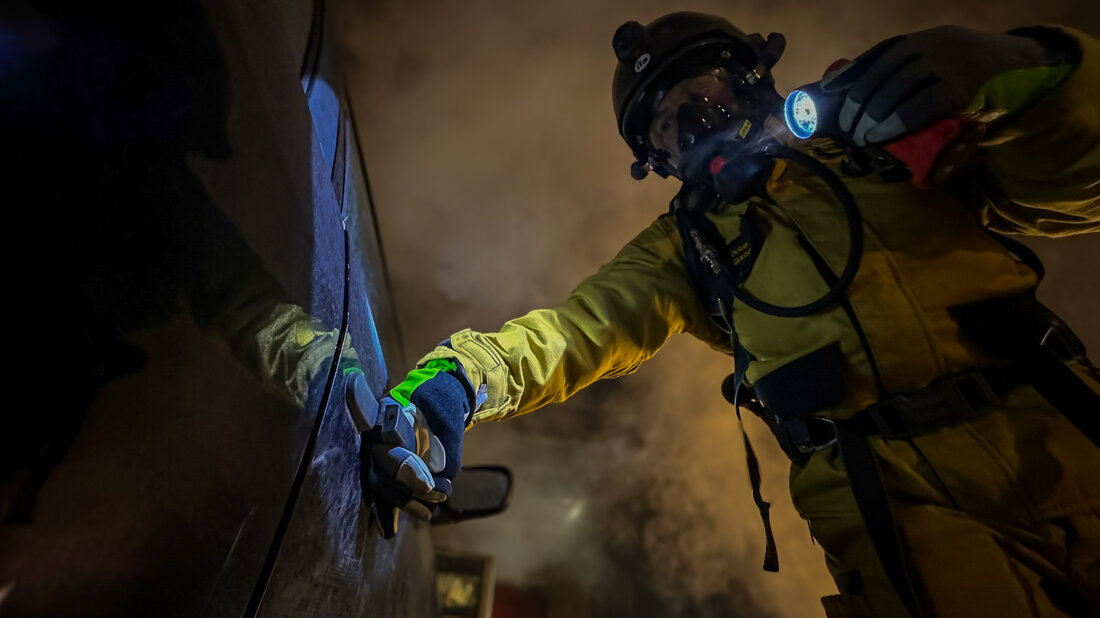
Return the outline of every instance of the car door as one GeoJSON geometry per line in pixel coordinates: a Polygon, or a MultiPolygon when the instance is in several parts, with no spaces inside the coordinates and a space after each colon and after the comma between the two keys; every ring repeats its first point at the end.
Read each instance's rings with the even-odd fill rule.
{"type": "MultiPolygon", "coordinates": [[[[303,600],[283,573],[305,574],[302,589],[331,582],[358,608],[397,602],[392,562],[404,546],[401,539],[379,546],[366,528],[358,490],[357,436],[347,421],[337,383],[338,344],[350,337],[373,389],[384,389],[387,373],[382,349],[397,341],[393,320],[378,328],[369,309],[387,303],[376,238],[359,223],[370,217],[361,163],[347,145],[354,142],[336,78],[319,81],[326,11],[322,1],[179,2],[83,7],[31,3],[3,11],[11,60],[31,86],[7,89],[0,100],[19,122],[8,135],[24,136],[24,164],[6,167],[8,221],[42,250],[5,256],[23,293],[4,316],[28,325],[9,342],[22,361],[8,379],[31,397],[32,405],[11,407],[2,418],[6,460],[0,491],[0,616],[237,616],[263,613],[300,615],[303,600]],[[329,490],[313,481],[334,471],[340,478],[329,490]]],[[[340,74],[335,56],[329,76],[340,74]]]]}
{"type": "MultiPolygon", "coordinates": [[[[434,568],[430,538],[425,527],[412,525],[403,514],[398,536],[384,541],[375,533],[363,504],[359,478],[358,437],[342,397],[345,376],[339,375],[328,403],[302,481],[300,497],[294,501],[284,538],[277,546],[273,570],[258,608],[261,616],[333,615],[391,617],[436,615],[434,568]]],[[[334,36],[325,33],[333,27],[331,12],[318,0],[302,81],[324,153],[332,152],[325,160],[344,230],[347,262],[347,337],[358,353],[370,389],[377,395],[385,390],[389,376],[387,361],[399,367],[400,333],[390,298],[383,251],[376,223],[366,170],[343,80],[343,70],[334,36]]]]}

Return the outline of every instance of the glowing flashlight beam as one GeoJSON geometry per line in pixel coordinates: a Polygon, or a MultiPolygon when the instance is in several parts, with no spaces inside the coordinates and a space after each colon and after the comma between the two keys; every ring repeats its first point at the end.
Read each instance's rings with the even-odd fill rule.
{"type": "Polygon", "coordinates": [[[795,90],[786,97],[784,108],[784,115],[787,127],[793,135],[801,139],[810,138],[818,128],[818,114],[814,101],[805,91],[795,90]]]}

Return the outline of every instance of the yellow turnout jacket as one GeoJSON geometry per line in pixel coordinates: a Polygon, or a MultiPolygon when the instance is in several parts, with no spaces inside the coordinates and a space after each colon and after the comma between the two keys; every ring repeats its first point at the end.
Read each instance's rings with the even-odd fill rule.
{"type": "MultiPolygon", "coordinates": [[[[1082,63],[1059,88],[1002,129],[982,151],[987,190],[970,199],[942,190],[924,190],[872,176],[844,179],[863,212],[865,244],[862,266],[847,292],[889,393],[917,390],[940,376],[980,367],[988,361],[959,338],[958,327],[946,310],[951,306],[1021,292],[1037,284],[1035,275],[984,230],[1060,237],[1100,229],[1100,41],[1071,30],[1083,50],[1082,63]]],[[[508,418],[563,400],[596,380],[632,373],[673,334],[687,331],[723,353],[732,354],[727,337],[708,318],[691,284],[675,219],[664,215],[625,246],[614,259],[581,283],[558,307],[536,310],[504,324],[497,333],[462,331],[451,336],[451,348],[438,348],[418,363],[441,357],[457,357],[475,385],[485,385],[488,399],[474,415],[475,422],[508,418]]],[[[739,215],[754,202],[766,226],[766,240],[744,288],[758,298],[780,305],[799,305],[819,297],[827,288],[796,236],[803,235],[837,273],[844,267],[849,240],[839,203],[821,180],[794,165],[778,164],[767,187],[775,205],[755,199],[708,215],[729,241],[738,235],[739,215]]],[[[755,357],[746,377],[751,382],[816,349],[838,342],[845,356],[846,397],[830,414],[852,413],[874,403],[880,396],[867,357],[853,326],[839,304],[803,319],[769,316],[736,302],[733,311],[741,342],[755,357]]],[[[840,158],[823,160],[835,170],[840,158]]]]}

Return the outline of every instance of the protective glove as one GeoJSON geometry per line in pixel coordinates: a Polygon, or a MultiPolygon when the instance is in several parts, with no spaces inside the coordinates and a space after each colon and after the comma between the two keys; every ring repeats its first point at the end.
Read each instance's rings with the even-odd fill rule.
{"type": "Polygon", "coordinates": [[[1059,84],[1075,68],[1070,54],[1048,48],[1034,38],[1015,33],[995,34],[954,26],[944,26],[884,40],[842,68],[826,76],[820,87],[827,93],[848,92],[839,111],[838,122],[840,130],[850,135],[857,145],[888,142],[950,116],[991,112],[995,115],[1018,111],[1059,84]]]}
{"type": "Polygon", "coordinates": [[[397,532],[393,509],[400,509],[421,520],[429,520],[435,506],[450,494],[452,483],[460,469],[463,433],[472,416],[476,394],[460,365],[451,360],[437,359],[409,373],[405,380],[378,401],[377,421],[362,437],[361,454],[364,490],[373,501],[385,536],[397,532]]]}

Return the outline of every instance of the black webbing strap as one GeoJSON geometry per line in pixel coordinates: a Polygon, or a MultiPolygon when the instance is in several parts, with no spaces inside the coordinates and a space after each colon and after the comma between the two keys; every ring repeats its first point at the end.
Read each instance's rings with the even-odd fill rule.
{"type": "Polygon", "coordinates": [[[747,465],[754,503],[757,507],[763,524],[766,545],[763,566],[763,570],[770,572],[778,572],[779,568],[777,548],[770,519],[770,503],[764,500],[761,493],[761,478],[758,461],[742,421],[739,398],[746,370],[751,361],[751,357],[745,348],[741,346],[735,332],[730,336],[734,343],[734,352],[735,370],[733,376],[733,389],[732,398],[743,439],[747,465]]]}
{"type": "Polygon", "coordinates": [[[1036,391],[1054,407],[1096,446],[1100,449],[1100,396],[1094,391],[1067,365],[1048,351],[1040,349],[1033,353],[1028,363],[1032,373],[1029,381],[1036,391]]]}
{"type": "MultiPolygon", "coordinates": [[[[889,497],[882,482],[877,457],[869,441],[869,436],[909,437],[928,432],[952,419],[963,420],[967,417],[966,408],[971,413],[978,412],[995,402],[1000,395],[1025,382],[1029,383],[1053,406],[1096,445],[1100,448],[1100,397],[1067,365],[1050,351],[1036,346],[1024,361],[998,369],[962,375],[947,380],[963,398],[951,405],[947,397],[931,407],[952,413],[942,418],[932,416],[903,418],[903,422],[890,422],[891,414],[905,411],[893,408],[887,399],[849,419],[834,422],[836,442],[844,461],[848,479],[859,511],[884,570],[902,602],[913,616],[922,616],[921,607],[906,568],[903,549],[890,508],[889,497]],[[985,389],[968,389],[966,385],[975,382],[979,375],[986,384],[985,389]]],[[[924,390],[932,393],[937,384],[942,388],[947,382],[941,381],[924,390]]],[[[915,393],[909,395],[907,400],[919,400],[915,393]]],[[[952,389],[939,388],[940,393],[949,393],[952,389]]]]}
{"type": "MultiPolygon", "coordinates": [[[[757,457],[742,423],[740,426],[746,453],[746,458],[754,501],[758,509],[764,528],[766,545],[763,566],[763,571],[778,572],[779,568],[777,548],[770,519],[770,503],[764,500],[760,491],[761,479],[757,457]]],[[[738,417],[740,422],[740,413],[738,417]]]]}
{"type": "Polygon", "coordinates": [[[896,529],[887,493],[881,479],[876,456],[870,444],[866,430],[859,421],[837,421],[835,428],[838,447],[843,458],[848,478],[856,503],[877,555],[886,574],[903,604],[914,617],[922,616],[912,584],[906,570],[901,542],[896,529]]]}
{"type": "Polygon", "coordinates": [[[1020,241],[987,229],[989,235],[1017,258],[1021,262],[1033,270],[1040,281],[1045,277],[1045,268],[1035,252],[1020,241]]]}
{"type": "MultiPolygon", "coordinates": [[[[1037,391],[1096,445],[1100,448],[1100,398],[1065,362],[1070,359],[1059,358],[1056,352],[1047,347],[1041,340],[1038,347],[1028,353],[1028,360],[1033,372],[1030,382],[1037,391]]],[[[994,232],[989,232],[994,238],[1021,261],[1035,272],[1040,281],[1045,277],[1045,268],[1035,252],[1019,241],[994,232]]],[[[1047,323],[1048,333],[1062,327],[1082,349],[1071,351],[1080,355],[1079,361],[1083,362],[1098,379],[1096,369],[1088,362],[1083,346],[1069,328],[1034,297],[1030,295],[1030,301],[1044,312],[1057,320],[1057,324],[1047,323]]]]}
{"type": "Polygon", "coordinates": [[[765,552],[763,570],[776,573],[779,569],[777,548],[770,519],[770,503],[762,498],[759,462],[742,423],[740,395],[746,372],[753,357],[740,342],[734,327],[732,309],[733,290],[748,276],[763,241],[762,236],[756,231],[755,210],[750,206],[741,219],[741,236],[729,243],[725,243],[717,227],[704,214],[681,207],[674,210],[685,254],[685,264],[695,285],[696,290],[705,306],[714,305],[726,322],[723,326],[728,332],[734,355],[733,389],[731,393],[724,393],[735,408],[745,447],[746,460],[754,502],[758,508],[765,534],[765,552]],[[737,255],[737,263],[730,256],[731,252],[737,255]]]}
{"type": "Polygon", "coordinates": [[[977,345],[989,356],[1014,359],[1026,369],[1026,379],[1037,392],[1100,448],[1100,397],[1067,363],[1077,363],[1089,371],[1095,380],[1100,381],[1100,372],[1090,362],[1083,344],[1062,320],[1036,299],[1033,289],[1020,294],[951,307],[949,311],[959,325],[961,333],[977,345]]]}

